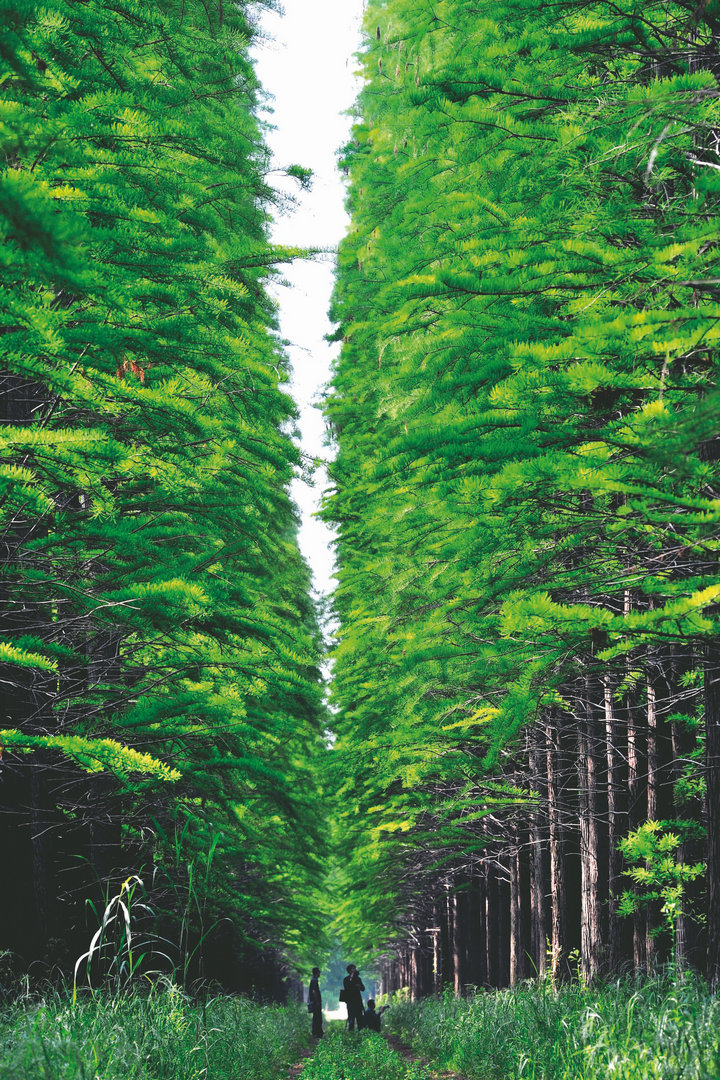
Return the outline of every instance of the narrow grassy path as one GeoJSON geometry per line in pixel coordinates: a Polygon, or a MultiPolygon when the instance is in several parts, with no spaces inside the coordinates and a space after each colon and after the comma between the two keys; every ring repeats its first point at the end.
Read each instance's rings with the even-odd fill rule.
{"type": "Polygon", "coordinates": [[[313,1055],[315,1051],[315,1045],[304,1049],[299,1060],[291,1066],[286,1080],[299,1080],[303,1073],[308,1061],[313,1055]]]}
{"type": "Polygon", "coordinates": [[[373,1033],[349,1033],[342,1027],[333,1025],[329,1027],[323,1040],[318,1044],[314,1055],[298,1065],[287,1080],[463,1080],[455,1074],[434,1070],[426,1061],[418,1059],[408,1047],[392,1037],[386,1039],[373,1033]]]}
{"type": "Polygon", "coordinates": [[[389,1034],[385,1036],[388,1044],[394,1052],[398,1053],[404,1060],[423,1065],[428,1069],[427,1075],[433,1078],[433,1080],[465,1080],[465,1078],[454,1072],[441,1069],[433,1069],[427,1059],[420,1056],[406,1043],[401,1040],[397,1035],[389,1034]]]}

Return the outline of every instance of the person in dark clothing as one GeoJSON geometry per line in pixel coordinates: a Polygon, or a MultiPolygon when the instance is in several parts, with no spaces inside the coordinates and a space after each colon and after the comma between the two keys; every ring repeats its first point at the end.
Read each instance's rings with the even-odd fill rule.
{"type": "Polygon", "coordinates": [[[320,970],[317,966],[312,969],[312,977],[309,984],[308,1003],[308,1008],[312,1015],[312,1037],[318,1039],[323,1037],[322,1016],[322,998],[319,986],[319,980],[320,970]]]}
{"type": "Polygon", "coordinates": [[[376,1010],[374,999],[368,999],[367,1008],[364,1014],[363,1023],[364,1029],[379,1032],[381,1031],[381,1020],[382,1014],[389,1006],[382,1006],[380,1009],[376,1010]]]}
{"type": "Polygon", "coordinates": [[[365,988],[361,980],[359,972],[354,964],[349,964],[346,969],[348,973],[343,981],[343,985],[348,1013],[348,1031],[354,1031],[356,1022],[359,1031],[363,1024],[364,1007],[361,995],[365,988]]]}

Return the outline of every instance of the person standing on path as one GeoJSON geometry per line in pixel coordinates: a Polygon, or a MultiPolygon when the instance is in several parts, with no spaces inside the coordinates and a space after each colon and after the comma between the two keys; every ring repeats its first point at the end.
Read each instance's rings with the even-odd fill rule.
{"type": "Polygon", "coordinates": [[[360,973],[354,964],[349,964],[346,969],[348,973],[344,979],[343,984],[348,1013],[348,1031],[354,1031],[356,1021],[358,1030],[362,1029],[363,1023],[364,1007],[361,995],[365,988],[360,977],[360,973]]]}
{"type": "Polygon", "coordinates": [[[312,1015],[312,1038],[319,1039],[323,1037],[322,1016],[322,998],[319,983],[320,970],[317,966],[312,969],[312,977],[309,984],[308,1003],[308,1008],[312,1015]]]}

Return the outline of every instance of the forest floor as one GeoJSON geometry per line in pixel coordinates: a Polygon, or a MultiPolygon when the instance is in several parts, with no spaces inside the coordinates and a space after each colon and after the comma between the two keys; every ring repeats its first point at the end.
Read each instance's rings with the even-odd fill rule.
{"type": "Polygon", "coordinates": [[[311,1049],[290,1069],[287,1080],[342,1080],[349,1075],[355,1080],[465,1080],[456,1073],[435,1068],[424,1058],[415,1053],[409,1045],[390,1033],[384,1039],[372,1033],[348,1033],[342,1021],[334,1021],[327,1025],[325,1038],[316,1045],[315,1052],[311,1049]]]}
{"type": "Polygon", "coordinates": [[[302,1052],[299,1060],[291,1066],[286,1080],[297,1080],[302,1074],[308,1061],[313,1055],[315,1050],[314,1044],[312,1047],[308,1047],[302,1052]]]}
{"type": "Polygon", "coordinates": [[[385,1038],[391,1049],[397,1053],[405,1060],[419,1065],[426,1068],[429,1076],[436,1080],[466,1080],[460,1074],[445,1070],[433,1070],[431,1063],[425,1058],[417,1054],[408,1044],[404,1042],[397,1036],[389,1033],[385,1038]]]}
{"type": "Polygon", "coordinates": [[[606,1080],[610,1075],[632,1080],[720,1080],[720,1001],[701,980],[686,976],[623,981],[592,987],[573,985],[556,988],[542,982],[505,991],[482,992],[459,999],[449,993],[410,1004],[398,994],[383,1022],[383,1037],[370,1033],[348,1033],[341,1019],[326,1022],[326,1037],[310,1046],[310,1019],[305,1008],[264,1005],[229,995],[197,1001],[169,983],[158,984],[148,991],[81,992],[75,1002],[70,992],[50,992],[41,999],[28,994],[0,1004],[0,1080],[195,1080],[202,1075],[211,1080],[606,1080]]]}

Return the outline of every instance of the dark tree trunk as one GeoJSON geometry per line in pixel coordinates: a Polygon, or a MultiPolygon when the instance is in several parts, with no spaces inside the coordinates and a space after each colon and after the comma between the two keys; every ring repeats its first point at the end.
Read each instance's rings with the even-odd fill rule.
{"type": "Polygon", "coordinates": [[[479,920],[479,958],[478,985],[485,987],[490,987],[488,936],[489,919],[488,914],[488,863],[484,861],[479,867],[478,874],[479,920]]]}
{"type": "Polygon", "coordinates": [[[708,887],[706,916],[707,920],[707,978],[714,991],[720,986],[720,645],[714,642],[706,647],[704,684],[706,730],[706,755],[705,760],[706,794],[707,864],[707,877],[708,887]]]}
{"type": "Polygon", "coordinates": [[[523,979],[523,961],[524,955],[522,937],[521,882],[519,851],[516,831],[514,849],[508,857],[510,875],[509,886],[509,980],[510,986],[515,986],[523,979]]]}
{"type": "Polygon", "coordinates": [[[433,906],[433,960],[432,964],[433,974],[433,991],[438,994],[442,989],[442,972],[443,968],[442,947],[442,920],[441,905],[437,900],[433,906]]]}
{"type": "Polygon", "coordinates": [[[602,943],[600,931],[600,900],[598,856],[599,848],[597,774],[593,706],[589,690],[585,717],[580,720],[578,727],[578,752],[581,893],[581,962],[583,974],[588,982],[593,982],[599,976],[601,967],[602,943]]]}
{"type": "Polygon", "coordinates": [[[497,880],[497,870],[493,860],[486,863],[486,917],[485,921],[486,933],[486,944],[488,983],[492,988],[500,985],[500,938],[499,915],[499,900],[497,880]]]}
{"type": "MultiPolygon", "coordinates": [[[[510,944],[510,985],[515,986],[528,976],[528,958],[530,927],[530,889],[528,847],[528,834],[521,820],[517,820],[514,825],[513,847],[509,856],[510,877],[509,888],[510,944]]],[[[516,775],[515,783],[518,787],[521,779],[516,775]]]]}
{"type": "Polygon", "coordinates": [[[425,927],[422,934],[422,963],[421,967],[422,977],[421,992],[422,996],[426,996],[434,992],[435,988],[434,965],[434,950],[435,934],[432,928],[425,927]]]}
{"type": "Polygon", "coordinates": [[[470,877],[465,894],[466,915],[464,920],[465,934],[466,984],[478,987],[483,986],[485,982],[485,973],[483,969],[484,947],[484,897],[482,893],[481,878],[476,870],[470,877]]]}
{"type": "Polygon", "coordinates": [[[497,986],[502,987],[508,986],[510,981],[510,892],[509,877],[506,860],[501,860],[503,872],[496,874],[496,886],[498,957],[498,977],[497,986]]]}
{"type": "Polygon", "coordinates": [[[440,962],[439,981],[441,990],[453,983],[452,942],[451,904],[449,890],[446,885],[443,889],[442,901],[439,908],[440,920],[440,962]]]}
{"type": "Polygon", "coordinates": [[[618,844],[623,835],[622,792],[620,772],[619,727],[614,707],[612,683],[607,676],[603,681],[605,721],[608,817],[607,821],[608,843],[608,918],[607,965],[610,972],[618,971],[622,962],[622,947],[620,921],[617,914],[618,898],[622,891],[621,860],[618,844]]]}
{"type": "Polygon", "coordinates": [[[532,789],[541,801],[530,814],[530,901],[531,915],[530,948],[533,965],[538,976],[542,977],[545,973],[548,944],[547,898],[549,894],[548,877],[548,857],[549,839],[543,804],[547,804],[547,785],[546,778],[547,768],[545,731],[541,725],[535,725],[531,733],[529,745],[530,776],[532,789]]]}
{"type": "MultiPolygon", "coordinates": [[[[631,831],[635,829],[647,819],[647,789],[643,778],[646,772],[642,732],[638,725],[639,711],[628,694],[625,703],[625,711],[627,718],[628,797],[628,824],[631,831]]],[[[646,919],[644,910],[638,908],[633,915],[633,964],[636,972],[647,971],[646,935],[646,919]]]]}
{"type": "Polygon", "coordinates": [[[458,995],[462,995],[464,983],[464,945],[463,906],[461,895],[456,892],[449,896],[449,911],[452,936],[452,971],[454,992],[458,995]]]}
{"type": "Polygon", "coordinates": [[[554,982],[565,981],[569,976],[568,954],[567,903],[564,842],[564,826],[562,818],[560,779],[561,761],[561,745],[559,721],[548,718],[546,725],[546,762],[548,801],[551,908],[551,974],[554,982]]]}
{"type": "MultiPolygon", "coordinates": [[[[669,819],[673,812],[672,789],[672,758],[670,729],[667,718],[672,698],[668,677],[670,662],[667,657],[661,657],[656,650],[649,650],[647,665],[647,820],[658,821],[669,819]]],[[[661,951],[661,944],[657,934],[663,924],[660,900],[648,904],[646,916],[647,920],[646,950],[648,967],[652,967],[657,960],[667,958],[667,948],[664,957],[661,951]]]]}
{"type": "MultiPolygon", "coordinates": [[[[675,944],[676,961],[681,968],[690,965],[700,970],[704,969],[704,959],[700,952],[702,929],[697,919],[701,897],[701,887],[699,882],[691,882],[686,885],[685,897],[682,910],[677,920],[675,944]]],[[[696,749],[697,741],[694,733],[679,719],[672,724],[672,735],[674,770],[674,780],[677,784],[696,749]]],[[[704,858],[703,844],[697,839],[687,839],[683,843],[678,851],[678,858],[681,862],[691,864],[699,862],[704,858]]],[[[674,817],[679,820],[695,821],[700,826],[701,816],[692,804],[677,798],[674,810],[674,817]]]]}
{"type": "Polygon", "coordinates": [[[421,963],[420,950],[414,933],[409,948],[409,985],[410,999],[413,1001],[417,1000],[422,994],[421,987],[421,963]]]}

